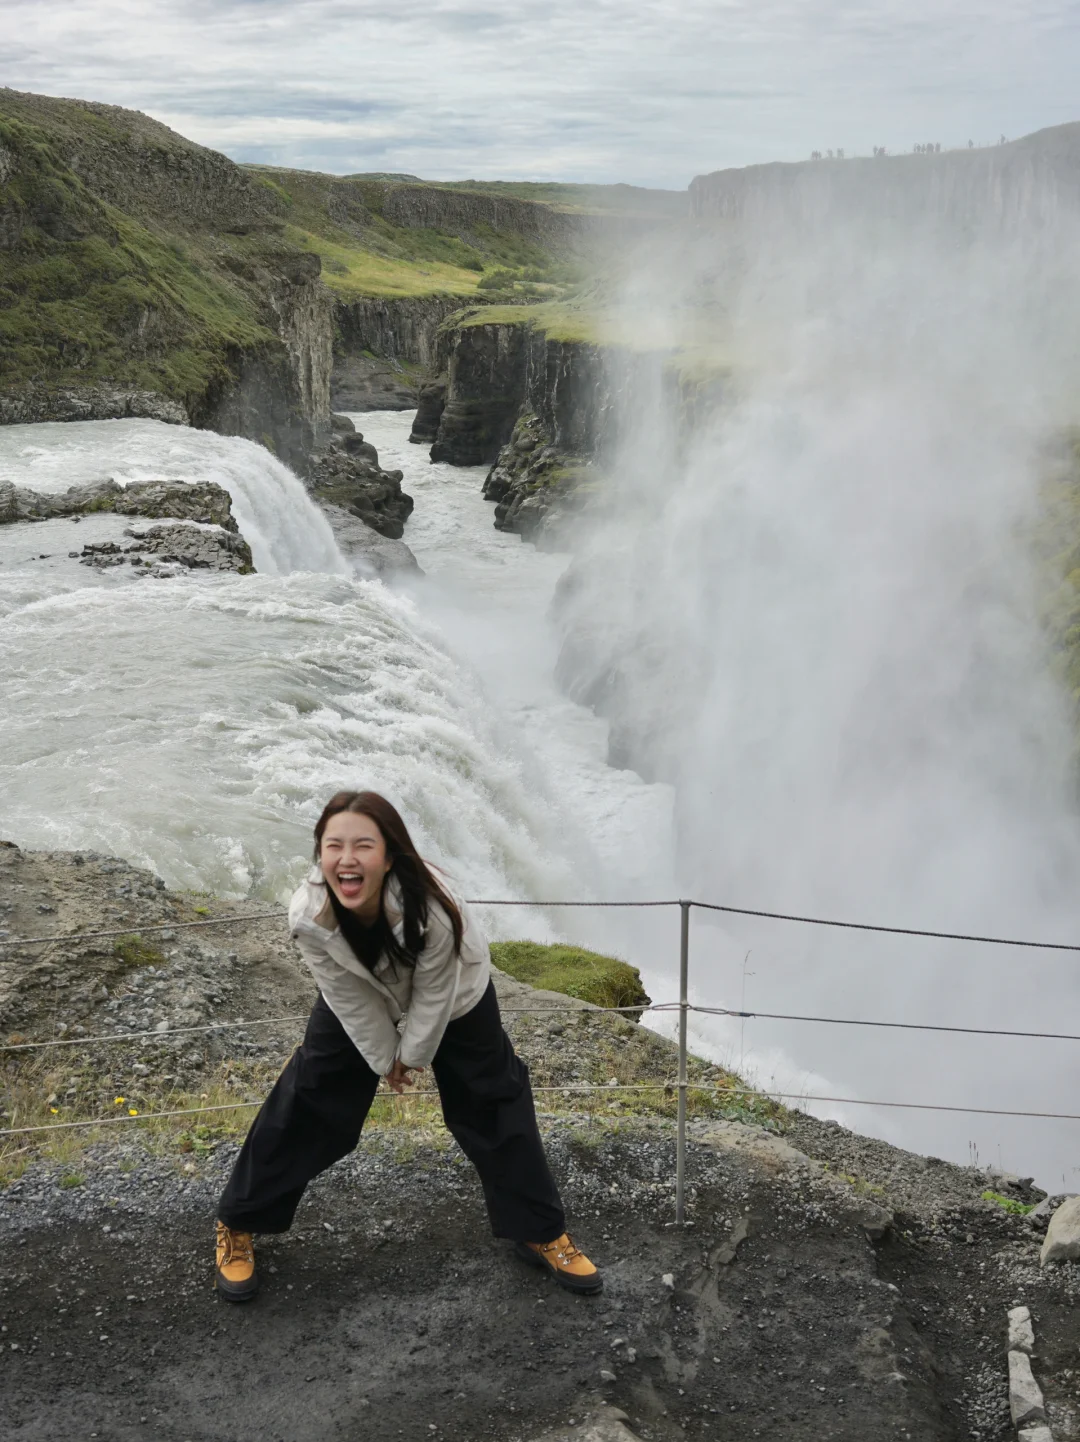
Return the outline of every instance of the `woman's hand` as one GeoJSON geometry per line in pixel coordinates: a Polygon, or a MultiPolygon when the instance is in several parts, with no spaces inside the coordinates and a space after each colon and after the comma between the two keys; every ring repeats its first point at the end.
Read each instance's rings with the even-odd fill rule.
{"type": "Polygon", "coordinates": [[[391,1090],[398,1094],[402,1094],[405,1088],[414,1085],[414,1079],[410,1074],[413,1070],[421,1072],[422,1068],[409,1068],[404,1066],[399,1058],[395,1058],[390,1071],[386,1074],[385,1079],[391,1090]]]}

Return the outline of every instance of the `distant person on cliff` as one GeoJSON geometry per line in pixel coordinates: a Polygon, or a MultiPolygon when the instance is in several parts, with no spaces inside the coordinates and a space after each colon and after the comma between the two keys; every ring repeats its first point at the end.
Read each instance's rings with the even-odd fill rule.
{"type": "Polygon", "coordinates": [[[355,1148],[382,1075],[396,1094],[413,1084],[412,1074],[431,1065],[447,1126],[479,1174],[494,1234],[514,1242],[516,1254],[575,1293],[601,1291],[601,1275],[568,1236],[562,1204],[543,1150],[528,1075],[502,1026],[490,969],[489,947],[467,907],[418,855],[400,813],[377,793],[342,791],[329,800],[315,827],[315,866],[293,897],[288,911],[292,934],[320,989],[303,1039],[252,1124],[219,1204],[216,1243],[217,1287],[231,1301],[250,1300],[258,1288],[252,1234],[286,1232],[309,1181],[355,1148]]]}

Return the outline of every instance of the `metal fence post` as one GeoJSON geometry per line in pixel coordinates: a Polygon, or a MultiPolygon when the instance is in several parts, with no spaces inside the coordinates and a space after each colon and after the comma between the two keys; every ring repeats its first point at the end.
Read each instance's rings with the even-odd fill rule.
{"type": "Polygon", "coordinates": [[[676,1161],[676,1225],[683,1225],[685,1218],[685,1158],[686,1136],[688,984],[690,901],[679,901],[681,912],[679,997],[678,1072],[677,1152],[676,1161]]]}

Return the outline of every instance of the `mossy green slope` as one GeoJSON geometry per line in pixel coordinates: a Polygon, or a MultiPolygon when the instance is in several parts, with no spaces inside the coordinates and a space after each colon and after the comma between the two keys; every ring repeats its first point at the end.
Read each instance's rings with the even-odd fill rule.
{"type": "Polygon", "coordinates": [[[278,297],[318,278],[343,297],[474,296],[486,272],[500,271],[495,293],[560,285],[573,278],[573,266],[559,247],[568,223],[543,205],[408,185],[240,166],[133,110],[0,89],[0,387],[87,385],[105,382],[152,390],[184,403],[194,418],[236,378],[239,356],[287,366],[278,297]]]}
{"type": "Polygon", "coordinates": [[[527,941],[493,942],[491,949],[493,963],[502,971],[536,988],[558,992],[604,1007],[645,1007],[651,1001],[644,989],[637,969],[620,960],[570,945],[558,944],[548,945],[527,941]]]}
{"type": "Polygon", "coordinates": [[[389,178],[359,176],[349,177],[252,165],[246,170],[278,195],[286,206],[287,234],[294,243],[321,257],[324,281],[345,299],[360,295],[410,296],[440,293],[468,297],[485,288],[485,274],[504,287],[520,282],[559,285],[575,280],[580,271],[556,237],[545,243],[520,232],[530,207],[503,215],[503,225],[492,224],[499,212],[486,203],[472,215],[461,215],[457,194],[440,225],[399,223],[410,212],[409,197],[427,202],[417,210],[418,217],[439,216],[439,186],[418,182],[399,184],[389,178]]]}
{"type": "Polygon", "coordinates": [[[0,377],[6,385],[25,381],[90,382],[104,379],[153,389],[189,403],[225,372],[228,350],[275,344],[276,338],[263,322],[256,302],[217,268],[192,240],[126,212],[95,194],[65,160],[56,136],[46,127],[13,115],[0,97],[0,215],[4,244],[0,254],[0,377]]]}

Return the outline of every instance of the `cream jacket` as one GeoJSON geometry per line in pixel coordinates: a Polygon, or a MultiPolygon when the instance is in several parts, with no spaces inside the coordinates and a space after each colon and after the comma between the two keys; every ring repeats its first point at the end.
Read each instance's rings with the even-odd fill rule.
{"type": "MultiPolygon", "coordinates": [[[[430,902],[424,945],[414,967],[395,966],[384,953],[371,971],[361,963],[338,928],[321,868],[316,864],[290,900],[289,919],[292,935],[325,1000],[365,1060],[379,1076],[388,1073],[396,1057],[407,1067],[424,1067],[431,1063],[448,1023],[468,1013],[483,995],[490,979],[489,946],[462,900],[447,886],[462,915],[464,931],[460,955],[454,955],[452,930],[445,910],[435,901],[430,902]]],[[[395,936],[402,941],[401,890],[395,878],[390,877],[384,893],[384,907],[395,936]]]]}

